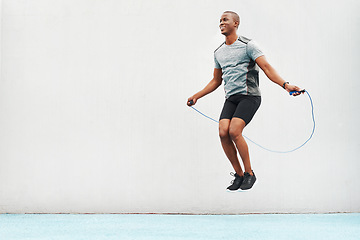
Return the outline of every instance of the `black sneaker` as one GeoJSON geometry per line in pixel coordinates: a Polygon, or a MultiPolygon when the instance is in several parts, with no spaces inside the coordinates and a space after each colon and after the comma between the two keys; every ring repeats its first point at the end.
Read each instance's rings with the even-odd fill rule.
{"type": "Polygon", "coordinates": [[[251,189],[254,184],[256,180],[256,177],[253,171],[252,170],[253,175],[248,174],[250,173],[245,172],[244,175],[244,179],[240,187],[240,189],[245,190],[251,189]]]}
{"type": "Polygon", "coordinates": [[[227,189],[231,191],[233,191],[238,190],[243,182],[244,177],[243,176],[239,176],[237,173],[233,174],[235,173],[231,173],[229,174],[235,177],[235,179],[231,182],[232,186],[231,184],[227,189]]]}

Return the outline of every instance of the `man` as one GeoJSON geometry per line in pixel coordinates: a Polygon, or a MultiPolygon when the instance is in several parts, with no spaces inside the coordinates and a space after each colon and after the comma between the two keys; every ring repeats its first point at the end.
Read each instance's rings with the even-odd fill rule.
{"type": "MultiPolygon", "coordinates": [[[[302,91],[299,87],[290,84],[282,79],[271,65],[267,61],[263,53],[254,41],[237,35],[237,30],[240,23],[240,19],[237,13],[231,11],[227,11],[222,14],[219,27],[221,32],[225,37],[225,42],[216,49],[214,53],[215,68],[214,69],[213,79],[200,91],[189,98],[187,104],[189,106],[196,104],[197,100],[206,95],[212,92],[220,86],[224,80],[225,95],[226,99],[220,116],[219,125],[219,134],[224,152],[231,163],[235,171],[234,175],[235,179],[227,189],[231,191],[240,189],[245,190],[251,189],[257,179],[251,166],[247,143],[242,135],[244,127],[250,122],[261,103],[261,95],[259,90],[258,65],[270,80],[282,87],[287,91],[302,91]],[[244,165],[244,173],[237,156],[238,151],[244,165]]],[[[301,93],[297,92],[292,95],[296,96],[301,93]]]]}

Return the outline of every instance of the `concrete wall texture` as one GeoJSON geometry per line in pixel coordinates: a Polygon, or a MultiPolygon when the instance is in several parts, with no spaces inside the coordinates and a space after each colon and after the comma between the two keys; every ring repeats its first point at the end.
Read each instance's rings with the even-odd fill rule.
{"type": "MultiPolygon", "coordinates": [[[[1,9],[0,147],[0,213],[213,213],[228,214],[249,213],[360,212],[360,164],[359,93],[359,79],[360,5],[359,1],[309,0],[299,1],[277,0],[231,1],[103,0],[2,0],[1,9]],[[213,65],[213,51],[225,40],[218,28],[220,16],[225,9],[239,12],[241,22],[238,34],[255,39],[264,51],[267,58],[284,79],[308,90],[314,102],[317,127],[313,139],[298,151],[287,154],[268,153],[249,142],[252,165],[258,179],[253,189],[247,192],[229,193],[225,191],[232,178],[229,174],[232,169],[221,148],[216,124],[201,116],[186,106],[186,99],[204,87],[212,79],[213,65]]],[[[309,136],[312,126],[309,101],[306,96],[292,98],[282,89],[274,84],[261,72],[260,83],[263,98],[261,107],[243,134],[259,143],[273,149],[286,150],[301,144],[309,136]]],[[[222,85],[217,91],[199,100],[197,108],[215,118],[219,116],[224,100],[222,85]]]]}

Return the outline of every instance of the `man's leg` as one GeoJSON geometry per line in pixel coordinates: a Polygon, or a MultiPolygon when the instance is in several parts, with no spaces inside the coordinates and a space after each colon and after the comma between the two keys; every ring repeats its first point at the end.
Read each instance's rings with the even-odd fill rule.
{"type": "Polygon", "coordinates": [[[235,171],[239,176],[243,176],[244,174],[238,159],[237,155],[237,151],[231,138],[229,133],[230,123],[231,123],[230,119],[221,119],[219,122],[219,134],[221,141],[222,146],[225,153],[227,157],[230,161],[235,171]]]}
{"type": "Polygon", "coordinates": [[[244,165],[245,171],[251,175],[253,175],[251,166],[249,153],[248,148],[248,146],[243,136],[242,135],[243,130],[246,125],[244,120],[240,118],[234,117],[230,122],[229,126],[229,130],[228,130],[230,138],[235,144],[237,149],[238,149],[239,153],[244,165]]]}

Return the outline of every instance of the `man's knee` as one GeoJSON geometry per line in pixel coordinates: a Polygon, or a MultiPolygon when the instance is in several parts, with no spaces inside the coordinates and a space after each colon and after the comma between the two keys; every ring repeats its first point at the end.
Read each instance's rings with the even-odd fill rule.
{"type": "Polygon", "coordinates": [[[242,136],[242,132],[245,126],[245,122],[241,119],[235,119],[234,121],[233,119],[229,127],[229,135],[233,141],[234,140],[235,140],[242,136]]]}
{"type": "Polygon", "coordinates": [[[221,140],[227,139],[230,138],[229,131],[229,129],[227,128],[219,128],[219,136],[221,140]]]}
{"type": "Polygon", "coordinates": [[[238,138],[242,136],[242,132],[241,129],[235,128],[230,128],[229,130],[229,134],[230,138],[234,141],[238,139],[238,138]]]}
{"type": "Polygon", "coordinates": [[[226,120],[221,120],[219,126],[219,135],[220,139],[228,139],[230,138],[229,133],[229,129],[230,121],[226,120]]]}

